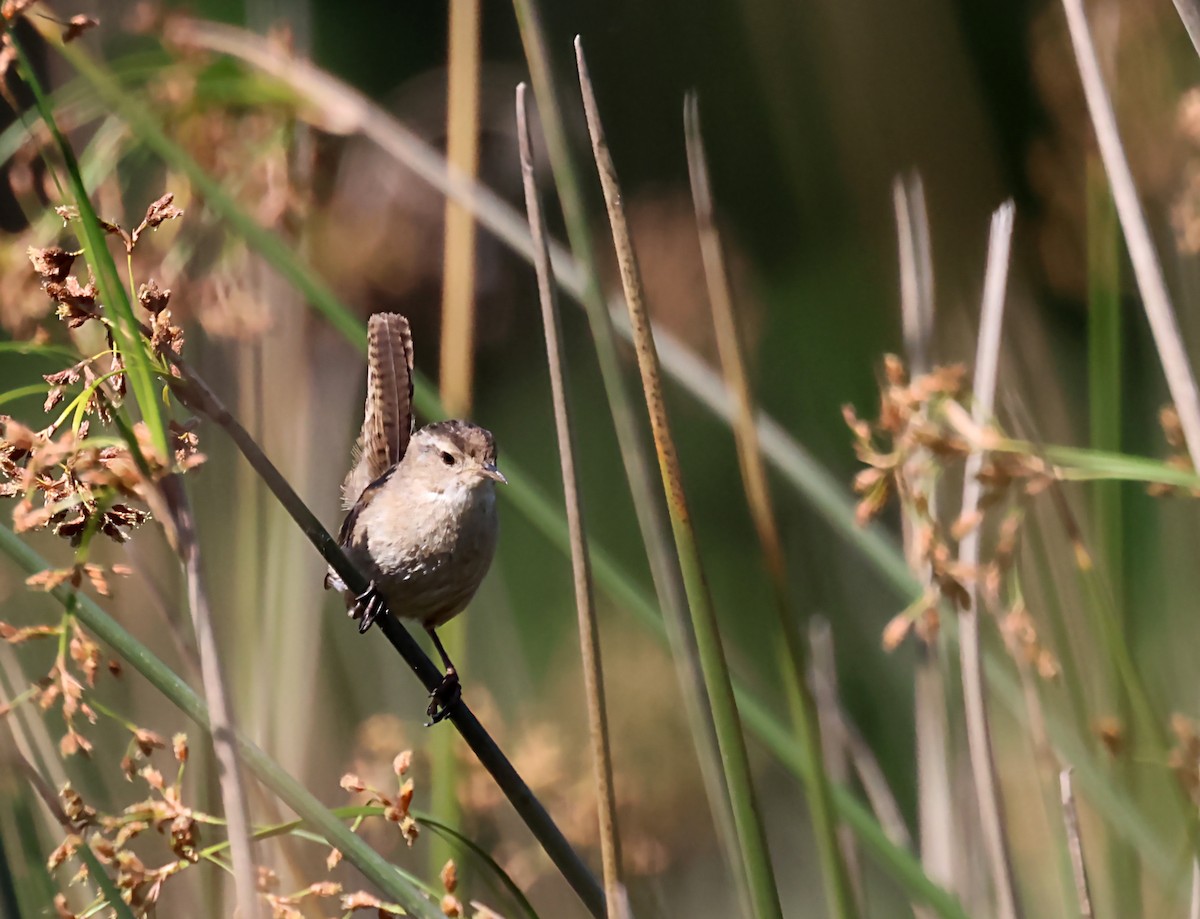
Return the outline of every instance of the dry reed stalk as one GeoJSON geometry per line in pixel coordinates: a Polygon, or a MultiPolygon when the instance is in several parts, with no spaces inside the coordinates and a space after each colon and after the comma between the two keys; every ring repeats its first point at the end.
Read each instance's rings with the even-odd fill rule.
{"type": "Polygon", "coordinates": [[[238,913],[244,919],[253,919],[260,915],[254,859],[251,850],[251,829],[247,799],[237,748],[236,729],[220,659],[211,610],[204,584],[201,555],[191,508],[180,475],[171,474],[158,487],[162,506],[156,512],[184,569],[189,607],[192,617],[202,677],[202,687],[209,710],[213,751],[218,764],[218,780],[227,828],[238,913]]]}
{"type": "MultiPolygon", "coordinates": [[[[969,584],[969,606],[959,614],[960,655],[969,751],[986,854],[1000,919],[1017,919],[1020,913],[1004,825],[1001,795],[996,771],[984,689],[979,624],[980,593],[977,576],[969,584]]],[[[1012,202],[1005,202],[992,217],[973,389],[973,421],[980,426],[988,424],[993,414],[1014,212],[1012,202]]],[[[984,455],[976,450],[966,459],[961,517],[970,520],[978,509],[982,488],[979,478],[984,455]]],[[[974,528],[962,538],[959,547],[959,562],[966,570],[977,571],[979,559],[979,527],[974,528]]]]}
{"type": "Polygon", "coordinates": [[[1125,153],[1112,104],[1102,74],[1095,45],[1092,38],[1082,0],[1062,0],[1087,104],[1143,304],[1163,369],[1169,392],[1179,416],[1189,456],[1195,468],[1200,469],[1200,397],[1153,242],[1125,153]]]}
{"type": "MultiPolygon", "coordinates": [[[[918,640],[914,680],[914,715],[918,800],[918,814],[921,861],[930,877],[965,897],[965,873],[954,870],[960,830],[956,823],[950,767],[951,759],[945,680],[940,647],[934,642],[918,640]]],[[[919,174],[915,173],[894,180],[893,195],[899,250],[902,331],[911,379],[930,371],[932,359],[935,304],[930,235],[924,189],[919,174]]],[[[928,588],[932,573],[922,559],[915,537],[916,524],[909,513],[901,514],[903,552],[915,578],[928,588]]],[[[936,519],[938,502],[936,493],[927,494],[930,518],[936,519]]],[[[915,455],[912,468],[920,468],[922,457],[915,455]]]]}
{"type": "MultiPolygon", "coordinates": [[[[439,384],[441,401],[448,417],[470,418],[473,401],[475,334],[476,252],[476,225],[473,213],[448,196],[444,204],[444,227],[439,384]]],[[[481,0],[450,0],[448,7],[448,73],[446,127],[446,167],[473,182],[478,178],[479,142],[481,0]]],[[[428,750],[434,765],[430,807],[449,824],[460,823],[461,810],[457,793],[460,771],[451,734],[443,732],[431,736],[428,750]]],[[[469,619],[460,616],[438,631],[451,660],[463,660],[467,656],[469,619]]],[[[429,864],[434,873],[455,853],[449,842],[438,837],[430,847],[429,864]]]]}
{"type": "Polygon", "coordinates": [[[607,208],[648,412],[658,456],[659,465],[710,705],[712,709],[730,804],[733,810],[736,840],[726,840],[745,869],[754,915],[760,919],[782,916],[774,873],[754,790],[744,736],[709,590],[702,567],[664,397],[661,372],[638,265],[624,211],[623,199],[612,158],[606,143],[580,39],[575,40],[576,62],[592,148],[607,208]]]}
{"type": "Polygon", "coordinates": [[[1194,0],[1173,0],[1177,12],[1198,55],[1200,55],[1200,5],[1194,0]]]}
{"type": "Polygon", "coordinates": [[[610,738],[605,699],[599,628],[594,605],[594,596],[581,498],[576,479],[574,442],[567,399],[567,383],[561,353],[561,325],[550,264],[545,228],[537,189],[526,103],[527,86],[522,82],[516,90],[516,117],[523,185],[534,248],[534,260],[546,342],[569,535],[578,618],[582,667],[589,720],[589,732],[596,783],[600,840],[608,919],[623,919],[630,914],[623,883],[610,738]]]}
{"type": "MultiPolygon", "coordinates": [[[[475,218],[470,210],[448,196],[445,202],[444,223],[441,353],[439,380],[443,405],[451,417],[468,417],[473,400],[473,384],[475,265],[475,218]]],[[[479,149],[480,0],[449,0],[448,88],[446,161],[449,168],[473,182],[478,176],[479,149]]]]}
{"type": "MultiPolygon", "coordinates": [[[[1194,467],[1200,469],[1200,397],[1160,265],[1124,149],[1112,104],[1103,76],[1082,0],[1062,0],[1089,112],[1147,318],[1183,432],[1188,454],[1194,467]]],[[[1200,54],[1200,12],[1194,0],[1175,0],[1176,9],[1196,50],[1200,54]]],[[[1193,862],[1194,877],[1191,916],[1200,919],[1200,862],[1193,862]]]]}
{"type": "Polygon", "coordinates": [[[685,138],[690,181],[701,251],[721,366],[737,409],[732,423],[743,487],[772,584],[780,635],[780,669],[793,720],[807,758],[805,784],[826,894],[832,914],[841,918],[855,915],[862,902],[861,888],[851,883],[847,852],[853,853],[853,838],[846,827],[838,827],[825,768],[826,754],[816,705],[806,680],[807,657],[799,622],[790,607],[786,559],[772,504],[765,467],[755,425],[756,409],[743,356],[734,309],[732,287],[717,226],[696,94],[686,96],[684,110],[685,138]]]}
{"type": "Polygon", "coordinates": [[[1081,919],[1091,919],[1094,915],[1092,907],[1087,874],[1084,861],[1078,814],[1073,791],[1070,767],[1060,771],[1059,778],[1063,818],[1075,887],[1081,919]]]}

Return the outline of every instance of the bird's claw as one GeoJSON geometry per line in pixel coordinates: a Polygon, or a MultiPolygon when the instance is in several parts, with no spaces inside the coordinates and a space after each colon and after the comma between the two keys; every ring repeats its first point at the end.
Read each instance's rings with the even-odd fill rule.
{"type": "Polygon", "coordinates": [[[360,622],[358,630],[360,634],[365,633],[375,621],[387,612],[386,602],[373,580],[364,591],[355,597],[354,609],[359,615],[360,622]]]}
{"type": "Polygon", "coordinates": [[[454,668],[448,668],[441,682],[429,695],[431,700],[426,712],[430,719],[424,726],[429,727],[445,719],[449,714],[451,709],[461,700],[462,693],[461,684],[454,668]]]}

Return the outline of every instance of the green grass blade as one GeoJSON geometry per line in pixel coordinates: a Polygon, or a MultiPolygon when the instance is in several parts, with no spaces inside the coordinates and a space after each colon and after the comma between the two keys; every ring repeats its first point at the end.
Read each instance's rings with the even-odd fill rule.
{"type": "Polygon", "coordinates": [[[464,834],[450,826],[427,815],[414,813],[420,824],[427,827],[467,851],[487,867],[500,883],[524,916],[528,919],[539,919],[538,915],[525,895],[499,863],[484,849],[464,834]]]}
{"type": "Polygon", "coordinates": [[[96,279],[100,295],[115,321],[111,323],[124,358],[132,392],[153,444],[163,457],[170,457],[165,425],[151,368],[153,362],[140,332],[130,299],[107,245],[107,239],[92,205],[73,150],[56,123],[52,109],[37,77],[21,45],[14,36],[13,43],[19,56],[22,77],[32,90],[40,116],[49,129],[62,158],[79,213],[79,221],[83,231],[87,261],[96,279]]]}
{"type": "MultiPolygon", "coordinates": [[[[1097,156],[1090,155],[1086,167],[1088,302],[1088,377],[1089,445],[1095,449],[1117,452],[1121,446],[1123,369],[1122,322],[1120,282],[1120,231],[1112,196],[1097,156]]],[[[1124,618],[1124,518],[1121,481],[1097,481],[1091,488],[1092,522],[1100,568],[1116,602],[1115,625],[1124,642],[1129,639],[1128,624],[1124,618]]],[[[1107,856],[1118,909],[1121,914],[1134,915],[1142,899],[1142,886],[1135,853],[1117,839],[1107,840],[1107,856]]],[[[1136,767],[1127,761],[1112,764],[1118,779],[1133,789],[1136,785],[1136,767]]],[[[1128,700],[1120,698],[1116,717],[1123,723],[1129,722],[1128,700]]]]}
{"type": "Polygon", "coordinates": [[[76,854],[87,867],[90,878],[95,881],[108,905],[117,919],[135,919],[132,909],[122,898],[112,879],[101,864],[85,839],[84,843],[76,850],[76,854]]]}
{"type": "Polygon", "coordinates": [[[805,773],[810,816],[821,865],[824,890],[833,916],[848,919],[858,914],[858,901],[837,835],[838,829],[831,802],[822,738],[816,707],[808,682],[808,652],[801,636],[802,624],[791,606],[788,569],[754,421],[755,404],[740,340],[732,288],[714,212],[713,196],[701,131],[698,98],[690,93],[684,103],[685,143],[695,215],[719,355],[727,386],[738,402],[738,414],[732,426],[738,453],[742,484],[774,595],[779,631],[779,665],[793,722],[809,760],[805,773]]]}
{"type": "MultiPolygon", "coordinates": [[[[660,471],[700,663],[718,741],[720,757],[736,832],[736,851],[746,874],[753,910],[757,919],[781,919],[782,912],[765,830],[755,792],[742,728],[714,607],[699,552],[663,392],[661,370],[648,315],[640,273],[624,211],[623,198],[599,118],[598,109],[579,38],[575,38],[575,50],[584,109],[608,214],[632,328],[643,390],[659,461],[660,471]]],[[[735,840],[723,840],[728,847],[735,840]]]]}
{"type": "Polygon", "coordinates": [[[56,345],[36,344],[31,342],[13,341],[0,342],[0,353],[13,353],[23,355],[49,357],[66,357],[72,362],[78,359],[78,353],[69,347],[56,345]]]}
{"type": "Polygon", "coordinates": [[[32,384],[12,389],[0,394],[0,405],[2,405],[22,399],[37,395],[43,397],[50,387],[49,384],[43,383],[38,384],[32,384]]]}
{"type": "MultiPolygon", "coordinates": [[[[624,314],[621,306],[613,311],[605,300],[597,266],[590,219],[584,200],[581,173],[570,143],[536,3],[532,0],[514,0],[513,6],[540,116],[548,156],[576,270],[556,270],[556,280],[583,308],[587,318],[636,513],[643,544],[666,627],[666,634],[714,823],[721,839],[733,839],[736,833],[735,820],[729,802],[713,714],[707,704],[704,678],[698,656],[697,640],[691,624],[678,560],[674,557],[658,491],[646,453],[628,384],[624,379],[615,343],[615,331],[624,314]]],[[[748,881],[737,859],[729,858],[727,862],[738,889],[743,909],[749,909],[748,881]]],[[[533,243],[527,229],[522,228],[523,237],[514,249],[533,260],[533,243]]]]}

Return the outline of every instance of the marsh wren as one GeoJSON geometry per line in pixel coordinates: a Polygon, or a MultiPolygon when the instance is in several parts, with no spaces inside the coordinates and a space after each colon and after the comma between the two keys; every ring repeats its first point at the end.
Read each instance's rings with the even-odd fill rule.
{"type": "Polygon", "coordinates": [[[495,437],[486,429],[462,420],[436,422],[414,431],[412,408],[412,345],[408,322],[400,314],[374,314],[368,325],[368,386],[363,427],[356,446],[354,463],[343,484],[342,501],[348,512],[337,538],[352,563],[372,580],[367,592],[353,595],[331,569],[325,576],[325,586],[343,591],[350,616],[358,619],[361,633],[386,612],[419,621],[431,637],[446,669],[442,684],[431,693],[430,724],[442,720],[462,693],[456,671],[434,630],[466,608],[488,570],[495,551],[498,529],[494,484],[507,482],[496,466],[495,437]]]}

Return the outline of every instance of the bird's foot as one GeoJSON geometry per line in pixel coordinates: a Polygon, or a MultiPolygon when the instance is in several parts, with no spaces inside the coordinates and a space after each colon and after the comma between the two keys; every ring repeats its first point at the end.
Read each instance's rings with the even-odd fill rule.
{"type": "Polygon", "coordinates": [[[450,711],[461,699],[462,693],[461,684],[454,668],[449,666],[446,671],[441,683],[429,694],[431,700],[426,712],[430,719],[424,726],[429,727],[443,720],[449,715],[450,711]]]}
{"type": "Polygon", "coordinates": [[[358,629],[360,633],[365,633],[377,619],[387,612],[387,606],[385,600],[373,581],[372,581],[364,591],[355,597],[354,612],[360,620],[358,629]]]}

